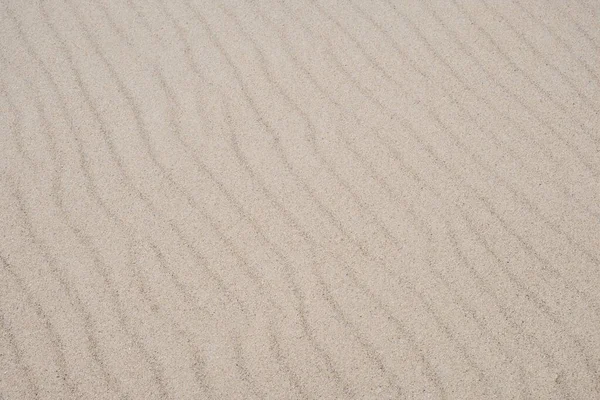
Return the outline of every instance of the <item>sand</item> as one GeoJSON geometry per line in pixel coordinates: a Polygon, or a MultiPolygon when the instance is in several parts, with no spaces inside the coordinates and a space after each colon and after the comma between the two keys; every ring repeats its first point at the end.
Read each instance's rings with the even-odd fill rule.
{"type": "Polygon", "coordinates": [[[600,399],[600,2],[593,0],[549,1],[239,0],[48,0],[34,1],[4,0],[0,10],[0,399],[600,399]]]}

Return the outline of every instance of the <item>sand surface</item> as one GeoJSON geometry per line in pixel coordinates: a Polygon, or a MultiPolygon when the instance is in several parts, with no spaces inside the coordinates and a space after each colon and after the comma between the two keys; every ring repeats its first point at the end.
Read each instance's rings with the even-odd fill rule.
{"type": "Polygon", "coordinates": [[[438,1],[354,0],[146,0],[3,0],[0,4],[0,399],[600,399],[600,2],[593,0],[438,1]]]}

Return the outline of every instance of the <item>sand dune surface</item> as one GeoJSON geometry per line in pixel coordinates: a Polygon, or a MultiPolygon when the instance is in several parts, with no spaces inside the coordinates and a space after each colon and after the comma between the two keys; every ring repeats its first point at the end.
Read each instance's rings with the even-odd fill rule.
{"type": "Polygon", "coordinates": [[[600,399],[600,1],[512,0],[397,1],[393,0],[146,0],[4,0],[0,2],[0,399],[600,399]]]}

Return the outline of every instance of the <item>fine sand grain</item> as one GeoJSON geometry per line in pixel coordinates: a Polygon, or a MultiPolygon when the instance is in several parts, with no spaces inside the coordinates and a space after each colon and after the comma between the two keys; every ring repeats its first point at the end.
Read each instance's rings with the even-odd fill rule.
{"type": "Polygon", "coordinates": [[[596,0],[428,0],[422,1],[376,0],[0,0],[0,400],[17,399],[600,399],[600,2],[596,0]]]}

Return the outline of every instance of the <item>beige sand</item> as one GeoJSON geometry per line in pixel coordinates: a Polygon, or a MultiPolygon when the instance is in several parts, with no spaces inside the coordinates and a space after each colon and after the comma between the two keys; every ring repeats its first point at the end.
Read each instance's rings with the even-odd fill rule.
{"type": "Polygon", "coordinates": [[[0,399],[10,399],[600,399],[600,2],[593,0],[473,1],[319,0],[315,1],[191,0],[3,0],[0,9],[0,399]]]}

